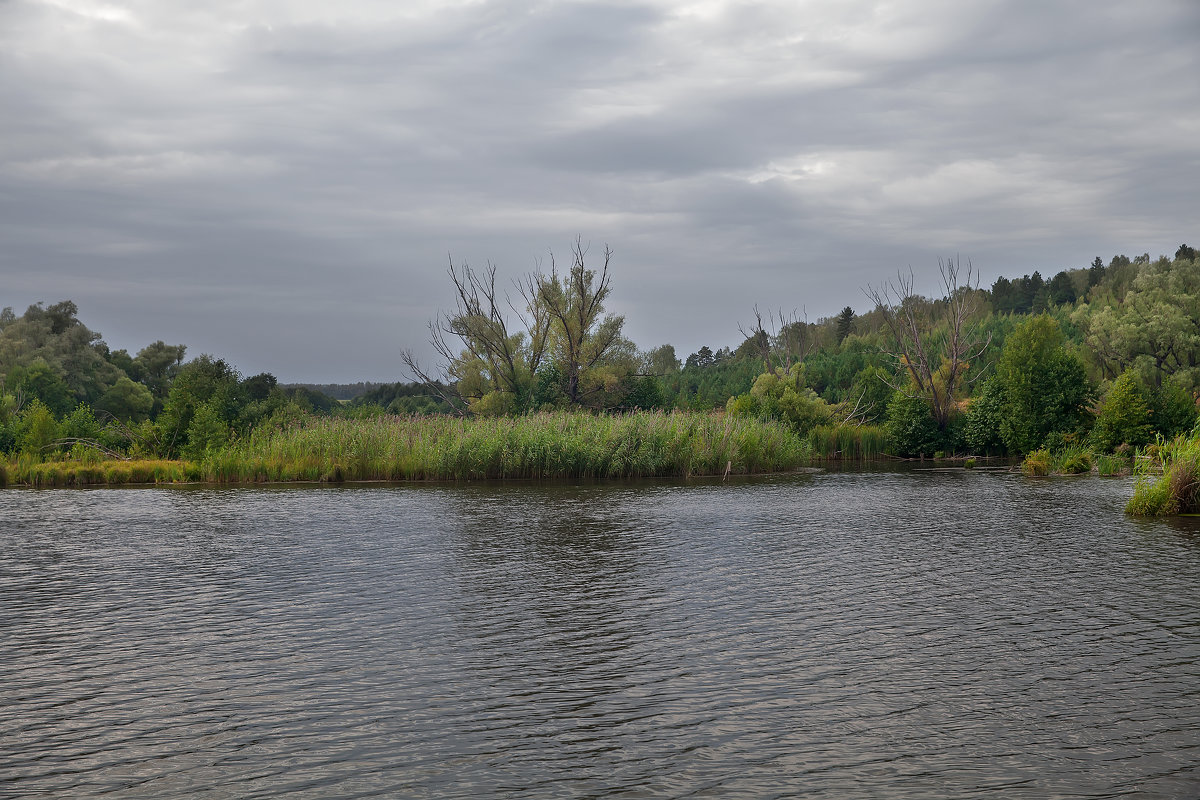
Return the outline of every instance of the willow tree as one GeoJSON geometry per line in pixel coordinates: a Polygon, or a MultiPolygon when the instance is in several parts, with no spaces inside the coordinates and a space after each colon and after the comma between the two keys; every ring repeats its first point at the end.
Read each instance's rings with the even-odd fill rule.
{"type": "Polygon", "coordinates": [[[604,406],[634,369],[635,354],[632,345],[622,335],[623,317],[604,313],[604,303],[611,290],[609,267],[612,251],[605,247],[603,266],[598,273],[586,265],[586,248],[577,239],[570,268],[560,275],[552,253],[550,275],[537,270],[512,283],[516,295],[499,291],[495,267],[490,264],[482,271],[450,263],[449,274],[455,290],[456,308],[442,312],[429,323],[430,342],[440,359],[440,377],[424,370],[411,350],[401,354],[410,372],[460,413],[498,414],[532,409],[559,398],[570,404],[604,406]]]}
{"type": "Polygon", "coordinates": [[[606,245],[603,254],[603,263],[598,273],[586,265],[586,249],[578,238],[572,249],[573,262],[565,274],[560,276],[552,253],[550,276],[535,274],[529,278],[530,285],[536,287],[537,304],[552,322],[550,329],[550,342],[555,364],[562,377],[564,394],[571,404],[593,404],[592,399],[615,392],[632,370],[634,353],[628,341],[622,335],[624,316],[605,314],[604,303],[611,291],[610,265],[612,252],[606,245]]]}
{"type": "Polygon", "coordinates": [[[926,399],[939,429],[945,431],[956,411],[958,398],[964,393],[968,382],[967,374],[971,361],[982,356],[990,344],[992,335],[982,336],[977,321],[980,306],[976,275],[968,260],[965,269],[958,258],[938,261],[944,296],[933,301],[916,293],[913,273],[898,273],[896,279],[877,288],[869,287],[863,292],[874,302],[890,333],[893,345],[889,352],[896,362],[896,373],[890,385],[907,397],[926,399]]]}

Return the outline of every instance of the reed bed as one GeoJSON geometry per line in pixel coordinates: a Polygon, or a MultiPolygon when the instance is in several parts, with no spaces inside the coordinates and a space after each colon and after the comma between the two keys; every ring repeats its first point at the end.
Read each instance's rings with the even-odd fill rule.
{"type": "Polygon", "coordinates": [[[875,459],[883,455],[887,442],[886,430],[879,426],[863,425],[859,426],[842,424],[834,426],[818,426],[809,431],[808,440],[813,458],[825,460],[852,460],[863,461],[875,459]]]}
{"type": "Polygon", "coordinates": [[[462,419],[447,417],[386,417],[364,420],[316,417],[282,429],[260,430],[201,462],[207,480],[225,482],[322,481],[363,480],[590,479],[715,475],[778,471],[795,468],[809,460],[808,443],[777,423],[730,416],[689,413],[638,412],[622,415],[598,415],[558,412],[516,417],[462,419]]]}
{"type": "Polygon", "coordinates": [[[192,465],[179,461],[154,460],[116,461],[89,460],[83,461],[40,461],[27,457],[20,457],[14,462],[0,467],[6,474],[7,484],[42,488],[137,484],[153,484],[176,483],[203,479],[199,465],[192,465]]]}
{"type": "Polygon", "coordinates": [[[1142,516],[1153,516],[1200,513],[1200,433],[1194,432],[1190,437],[1180,436],[1170,441],[1162,440],[1143,449],[1136,457],[1134,469],[1137,479],[1133,495],[1126,507],[1127,514],[1142,516]]]}

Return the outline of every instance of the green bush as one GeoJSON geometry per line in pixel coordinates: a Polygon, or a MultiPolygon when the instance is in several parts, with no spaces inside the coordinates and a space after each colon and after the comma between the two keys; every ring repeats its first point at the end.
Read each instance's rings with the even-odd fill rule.
{"type": "Polygon", "coordinates": [[[732,397],[727,401],[726,409],[729,414],[781,420],[802,436],[818,426],[829,425],[832,413],[830,405],[804,385],[803,365],[796,365],[787,373],[781,367],[759,376],[748,394],[732,397]]]}
{"type": "Polygon", "coordinates": [[[1080,449],[1074,450],[1059,454],[1059,469],[1062,473],[1069,474],[1081,474],[1090,472],[1092,468],[1092,457],[1090,452],[1080,449]]]}
{"type": "Polygon", "coordinates": [[[934,453],[942,447],[943,437],[932,414],[931,406],[925,399],[897,390],[893,395],[888,407],[888,418],[886,426],[893,450],[899,456],[917,456],[934,453]]]}
{"type": "Polygon", "coordinates": [[[1040,449],[1029,453],[1022,464],[1022,472],[1027,476],[1046,476],[1050,474],[1052,463],[1052,457],[1048,450],[1040,449]]]}
{"type": "Polygon", "coordinates": [[[1093,444],[1099,452],[1114,452],[1122,443],[1137,447],[1147,444],[1153,439],[1154,433],[1151,421],[1151,410],[1146,390],[1133,370],[1128,370],[1114,381],[1103,399],[1092,433],[1093,444]]]}

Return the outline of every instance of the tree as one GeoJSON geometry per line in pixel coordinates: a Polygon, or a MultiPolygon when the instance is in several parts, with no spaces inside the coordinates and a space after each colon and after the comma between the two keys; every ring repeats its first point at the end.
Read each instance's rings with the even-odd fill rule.
{"type": "Polygon", "coordinates": [[[999,433],[1010,452],[1025,454],[1041,446],[1049,434],[1071,432],[1080,427],[1092,394],[1083,365],[1079,358],[1065,349],[1065,340],[1057,322],[1047,314],[1028,318],[1009,335],[996,365],[997,389],[1001,392],[999,433]]]}
{"type": "Polygon", "coordinates": [[[684,366],[691,368],[704,368],[713,365],[714,361],[714,356],[712,350],[706,345],[700,348],[696,353],[689,355],[684,366]]]}
{"type": "Polygon", "coordinates": [[[22,452],[38,456],[42,456],[59,437],[60,427],[52,411],[39,400],[35,400],[25,408],[21,415],[19,438],[22,452]]]}
{"type": "MultiPolygon", "coordinates": [[[[172,385],[162,412],[155,422],[166,454],[173,454],[189,444],[194,418],[201,406],[207,406],[206,417],[214,415],[226,426],[236,418],[239,410],[247,402],[238,371],[222,359],[204,354],[183,366],[172,385]]],[[[206,435],[211,429],[206,418],[205,425],[200,428],[206,435]]]]}
{"type": "Polygon", "coordinates": [[[551,275],[534,274],[530,282],[536,289],[537,304],[551,321],[550,344],[556,364],[564,377],[564,394],[572,404],[589,404],[592,397],[604,392],[613,393],[632,370],[633,347],[622,336],[624,317],[605,313],[604,303],[611,291],[609,268],[612,251],[605,246],[600,273],[587,267],[585,261],[587,249],[577,237],[572,251],[573,264],[560,279],[554,257],[551,253],[551,275]]]}
{"type": "Polygon", "coordinates": [[[855,315],[852,307],[846,306],[839,314],[836,319],[836,329],[837,343],[841,344],[852,331],[853,323],[855,315]]]}
{"type": "Polygon", "coordinates": [[[964,433],[965,443],[973,453],[1001,453],[1005,451],[1005,443],[1001,435],[1001,428],[1006,412],[1006,399],[1003,382],[994,375],[982,384],[982,386],[969,405],[964,433]]]}
{"type": "Polygon", "coordinates": [[[765,374],[771,373],[777,367],[789,374],[794,365],[802,363],[815,347],[816,335],[804,314],[794,311],[788,315],[781,310],[767,313],[765,322],[763,313],[756,304],[753,309],[754,322],[747,328],[739,324],[739,331],[753,347],[764,364],[765,374]]]}
{"type": "Polygon", "coordinates": [[[832,416],[832,408],[804,384],[804,368],[802,364],[795,364],[786,372],[781,368],[760,375],[748,394],[730,398],[727,404],[727,412],[736,415],[768,417],[784,421],[799,433],[805,434],[815,426],[830,423],[832,416]]]}
{"type": "Polygon", "coordinates": [[[451,263],[449,273],[456,292],[456,309],[442,313],[429,324],[431,343],[441,359],[438,369],[449,379],[444,382],[422,368],[411,350],[401,354],[407,369],[459,413],[499,414],[536,408],[535,390],[545,394],[547,376],[557,376],[565,403],[604,408],[618,405],[626,390],[624,383],[637,367],[636,348],[622,336],[623,317],[604,313],[604,303],[611,290],[609,269],[612,251],[606,247],[599,273],[586,265],[587,249],[578,238],[572,250],[573,264],[560,276],[553,254],[549,276],[536,271],[514,284],[522,300],[515,302],[496,288],[496,269],[490,263],[482,273],[451,263]],[[554,372],[540,372],[543,366],[553,363],[554,372]],[[510,321],[509,312],[515,314],[519,328],[510,321]]]}
{"type": "Polygon", "coordinates": [[[65,400],[47,395],[46,402],[52,403],[58,413],[64,413],[79,402],[93,402],[115,383],[123,372],[108,360],[108,349],[98,333],[91,331],[76,318],[77,306],[71,301],[65,300],[46,308],[40,303],[29,306],[19,319],[9,308],[0,313],[0,375],[11,376],[16,369],[40,364],[65,387],[65,400]]]}
{"type": "Polygon", "coordinates": [[[119,420],[139,422],[147,418],[153,408],[154,398],[149,389],[126,376],[122,376],[100,399],[96,405],[97,409],[106,412],[119,420]]]}
{"type": "Polygon", "coordinates": [[[669,344],[665,344],[646,353],[643,358],[643,370],[646,374],[660,376],[670,375],[679,372],[682,366],[676,355],[675,348],[669,344]]]}
{"type": "Polygon", "coordinates": [[[1114,381],[1102,401],[1092,434],[1093,442],[1099,451],[1110,452],[1125,443],[1135,447],[1149,443],[1154,433],[1151,422],[1152,412],[1146,390],[1141,381],[1134,371],[1128,370],[1114,381]]]}
{"type": "Polygon", "coordinates": [[[970,261],[964,271],[959,259],[938,260],[944,295],[938,302],[929,301],[916,293],[912,271],[878,288],[869,287],[864,292],[875,304],[892,336],[894,348],[891,352],[899,370],[891,384],[894,390],[927,401],[938,430],[946,432],[956,411],[957,400],[968,382],[966,374],[972,360],[982,355],[990,344],[990,334],[981,340],[975,316],[979,306],[978,289],[971,283],[975,277],[970,261]]]}
{"type": "Polygon", "coordinates": [[[162,401],[166,399],[172,381],[182,368],[186,345],[168,345],[159,340],[141,349],[132,360],[134,371],[138,374],[130,373],[130,377],[141,382],[149,389],[157,400],[162,401]]]}
{"type": "Polygon", "coordinates": [[[1155,387],[1172,375],[1191,391],[1200,387],[1200,261],[1161,259],[1154,264],[1142,266],[1121,302],[1093,304],[1081,307],[1072,316],[1072,320],[1085,330],[1085,343],[1106,377],[1116,377],[1131,368],[1138,370],[1144,381],[1155,387]]]}
{"type": "Polygon", "coordinates": [[[893,448],[898,456],[918,456],[935,453],[943,448],[944,434],[933,416],[931,407],[926,398],[911,392],[896,390],[893,394],[888,406],[886,427],[893,448]]]}

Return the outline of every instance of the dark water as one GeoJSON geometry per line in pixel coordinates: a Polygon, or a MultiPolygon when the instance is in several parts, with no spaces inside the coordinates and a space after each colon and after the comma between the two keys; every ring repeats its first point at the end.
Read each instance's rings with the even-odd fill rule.
{"type": "Polygon", "coordinates": [[[0,491],[0,795],[76,797],[813,797],[1200,798],[1200,527],[1190,521],[1133,521],[1121,514],[1129,482],[1096,479],[1026,480],[1017,475],[923,472],[798,475],[723,485],[376,487],[329,489],[0,491]]]}

